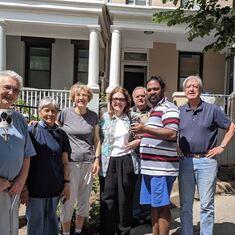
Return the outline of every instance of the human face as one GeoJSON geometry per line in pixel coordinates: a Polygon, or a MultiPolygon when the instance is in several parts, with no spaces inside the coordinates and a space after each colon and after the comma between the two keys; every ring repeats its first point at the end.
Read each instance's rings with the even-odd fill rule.
{"type": "Polygon", "coordinates": [[[141,88],[142,89],[138,89],[134,92],[133,99],[134,102],[136,107],[139,108],[143,107],[147,105],[147,97],[145,93],[145,90],[141,88]]]}
{"type": "Polygon", "coordinates": [[[184,91],[185,91],[185,94],[189,101],[195,101],[200,100],[201,90],[201,89],[196,79],[192,78],[193,79],[189,79],[186,84],[184,91]]]}
{"type": "Polygon", "coordinates": [[[124,94],[120,93],[122,92],[118,92],[114,94],[113,95],[111,99],[111,104],[115,114],[118,116],[123,114],[123,112],[126,106],[126,100],[124,94]]]}
{"type": "Polygon", "coordinates": [[[10,106],[14,104],[18,97],[20,90],[20,85],[18,81],[7,76],[5,76],[1,78],[0,87],[0,108],[10,108],[10,106]]]}
{"type": "Polygon", "coordinates": [[[51,127],[54,125],[57,118],[58,111],[57,110],[54,106],[50,105],[43,107],[42,109],[39,113],[40,117],[46,124],[47,125],[51,127]]]}
{"type": "Polygon", "coordinates": [[[87,105],[89,101],[89,97],[88,93],[84,90],[83,89],[79,89],[75,91],[74,98],[75,106],[79,108],[86,107],[87,107],[87,105]]]}
{"type": "Polygon", "coordinates": [[[152,80],[151,81],[147,83],[147,94],[149,102],[154,106],[161,100],[163,99],[164,95],[164,91],[161,87],[158,81],[152,80]]]}

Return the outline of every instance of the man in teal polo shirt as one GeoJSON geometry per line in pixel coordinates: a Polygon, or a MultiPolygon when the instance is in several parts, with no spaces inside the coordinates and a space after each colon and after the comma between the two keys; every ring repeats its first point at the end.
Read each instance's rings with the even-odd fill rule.
{"type": "Polygon", "coordinates": [[[190,76],[184,81],[183,86],[185,94],[188,99],[188,103],[180,107],[180,148],[184,156],[180,161],[179,176],[179,180],[181,220],[181,235],[193,235],[192,214],[195,186],[197,186],[199,193],[201,207],[200,230],[200,235],[213,235],[214,215],[214,199],[216,186],[217,166],[216,156],[220,155],[224,150],[234,135],[235,129],[235,125],[218,106],[202,101],[200,97],[202,90],[202,82],[199,76],[190,76]],[[218,128],[226,129],[226,132],[222,141],[218,146],[217,143],[218,128]]]}

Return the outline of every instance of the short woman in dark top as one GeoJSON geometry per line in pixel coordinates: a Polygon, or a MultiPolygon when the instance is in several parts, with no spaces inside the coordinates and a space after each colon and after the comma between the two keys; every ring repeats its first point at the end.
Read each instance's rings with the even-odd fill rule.
{"type": "Polygon", "coordinates": [[[71,152],[68,138],[65,132],[59,128],[55,123],[59,109],[58,103],[49,97],[42,99],[39,105],[38,109],[40,117],[40,121],[37,123],[29,127],[29,133],[37,155],[31,158],[29,173],[27,180],[27,189],[24,189],[21,196],[21,201],[27,205],[26,211],[26,215],[28,223],[27,230],[27,235],[58,235],[58,220],[56,212],[59,199],[62,195],[63,200],[68,200],[70,195],[68,184],[69,183],[68,160],[68,156],[71,152]]]}
{"type": "Polygon", "coordinates": [[[95,112],[91,111],[87,107],[88,102],[92,99],[93,95],[92,90],[86,86],[78,83],[72,86],[70,92],[71,98],[75,105],[75,107],[66,108],[62,110],[58,118],[58,121],[62,128],[68,135],[72,151],[69,161],[70,175],[70,186],[71,198],[61,207],[61,220],[63,224],[63,235],[69,235],[71,221],[74,209],[76,209],[76,222],[75,235],[80,234],[81,232],[85,217],[88,217],[89,213],[89,199],[92,188],[92,183],[93,175],[98,173],[99,169],[100,143],[99,135],[98,116],[95,112]]]}
{"type": "Polygon", "coordinates": [[[101,235],[113,235],[118,234],[125,235],[129,234],[132,224],[132,207],[135,182],[137,178],[135,173],[138,173],[138,158],[133,150],[138,146],[140,141],[137,139],[133,139],[130,129],[133,122],[139,121],[137,113],[129,112],[131,101],[130,96],[127,91],[127,90],[121,87],[117,87],[110,93],[109,102],[110,111],[103,114],[100,122],[101,134],[102,138],[101,159],[100,184],[101,192],[101,235]]]}

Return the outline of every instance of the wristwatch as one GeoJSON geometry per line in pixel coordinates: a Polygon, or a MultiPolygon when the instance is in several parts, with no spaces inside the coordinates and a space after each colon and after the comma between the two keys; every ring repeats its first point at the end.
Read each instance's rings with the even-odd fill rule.
{"type": "Polygon", "coordinates": [[[224,149],[225,149],[226,145],[222,143],[221,145],[220,143],[220,147],[224,149]]]}

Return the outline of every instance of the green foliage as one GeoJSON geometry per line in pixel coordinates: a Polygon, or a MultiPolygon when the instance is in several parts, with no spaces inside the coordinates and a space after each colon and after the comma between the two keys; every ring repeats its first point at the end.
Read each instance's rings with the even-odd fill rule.
{"type": "MultiPolygon", "coordinates": [[[[174,26],[178,24],[185,24],[188,35],[188,40],[191,41],[196,38],[200,37],[202,38],[210,35],[214,35],[214,41],[206,46],[203,50],[207,51],[212,48],[215,51],[220,51],[226,48],[232,48],[230,53],[235,54],[235,49],[231,47],[235,44],[235,7],[230,7],[226,6],[222,8],[218,1],[219,0],[188,0],[182,7],[182,5],[174,10],[164,11],[160,12],[156,12],[153,16],[153,21],[157,23],[165,23],[169,26],[174,26]]],[[[179,0],[169,0],[176,5],[179,0]]],[[[164,4],[167,0],[163,0],[164,4]]]]}
{"type": "Polygon", "coordinates": [[[101,93],[100,98],[100,102],[107,102],[108,98],[106,94],[105,93],[101,93]]]}
{"type": "Polygon", "coordinates": [[[99,178],[100,177],[96,176],[93,181],[93,185],[92,189],[93,193],[93,199],[90,205],[91,209],[90,210],[90,214],[87,220],[86,221],[85,226],[88,233],[86,234],[97,234],[98,229],[100,224],[100,191],[99,178]]]}
{"type": "Polygon", "coordinates": [[[25,101],[24,101],[20,99],[18,99],[15,103],[16,107],[18,104],[18,106],[22,106],[21,111],[20,109],[21,113],[26,114],[28,114],[30,110],[28,106],[27,108],[26,105],[25,101]]]}

